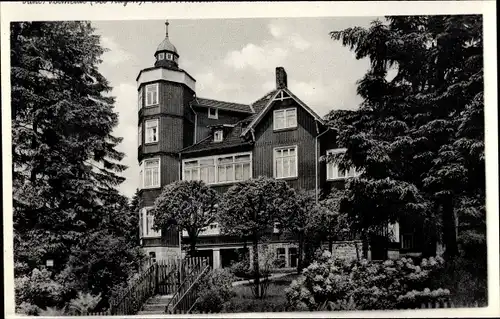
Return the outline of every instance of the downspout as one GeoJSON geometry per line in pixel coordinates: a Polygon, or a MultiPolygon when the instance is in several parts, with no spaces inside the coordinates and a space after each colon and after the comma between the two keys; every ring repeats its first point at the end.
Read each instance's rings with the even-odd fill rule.
{"type": "Polygon", "coordinates": [[[315,137],[315,159],[316,157],[315,164],[315,198],[316,204],[318,204],[319,198],[319,188],[318,171],[318,167],[319,155],[318,157],[319,149],[319,145],[318,147],[319,141],[319,137],[320,137],[324,134],[329,131],[330,128],[328,126],[325,131],[319,134],[315,137]]]}

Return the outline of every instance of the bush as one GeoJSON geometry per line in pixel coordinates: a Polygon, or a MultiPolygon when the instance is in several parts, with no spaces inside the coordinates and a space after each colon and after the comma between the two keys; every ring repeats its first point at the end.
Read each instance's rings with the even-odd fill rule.
{"type": "Polygon", "coordinates": [[[58,283],[51,278],[51,272],[45,269],[40,270],[35,268],[30,275],[23,276],[15,279],[15,291],[16,303],[19,304],[26,303],[40,307],[48,307],[61,306],[62,300],[63,286],[58,283]]]}
{"type": "Polygon", "coordinates": [[[310,311],[322,309],[337,310],[357,309],[362,310],[419,308],[423,302],[438,302],[448,299],[450,295],[450,291],[446,289],[429,289],[431,276],[443,269],[444,261],[441,257],[423,259],[419,265],[414,265],[411,258],[402,258],[396,261],[390,260],[382,262],[362,260],[358,261],[348,261],[332,258],[330,252],[325,252],[319,259],[303,270],[302,275],[298,280],[294,280],[286,292],[289,305],[293,310],[301,310],[310,311]]]}
{"type": "Polygon", "coordinates": [[[228,301],[224,304],[221,313],[238,313],[267,312],[282,312],[287,311],[286,307],[286,303],[278,303],[264,299],[236,299],[228,301]]]}
{"type": "Polygon", "coordinates": [[[221,312],[224,303],[231,298],[234,294],[232,290],[232,283],[235,279],[234,275],[229,271],[225,269],[215,269],[210,272],[201,279],[197,287],[198,291],[198,300],[195,306],[195,310],[201,312],[221,312]]]}
{"type": "Polygon", "coordinates": [[[35,305],[31,304],[27,302],[23,302],[17,306],[16,309],[16,313],[18,314],[32,316],[38,316],[39,314],[42,310],[41,308],[35,305]]]}

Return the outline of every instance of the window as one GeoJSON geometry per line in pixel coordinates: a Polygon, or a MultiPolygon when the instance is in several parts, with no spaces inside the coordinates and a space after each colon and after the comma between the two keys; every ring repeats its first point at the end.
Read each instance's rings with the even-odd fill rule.
{"type": "Polygon", "coordinates": [[[251,154],[241,154],[218,156],[183,161],[183,180],[201,180],[208,184],[226,183],[246,180],[251,178],[251,154]]]}
{"type": "Polygon", "coordinates": [[[214,119],[218,119],[218,109],[214,108],[209,108],[208,111],[208,118],[214,119]]]}
{"type": "Polygon", "coordinates": [[[218,130],[214,132],[214,142],[222,142],[223,138],[223,132],[222,130],[218,130]]]}
{"type": "Polygon", "coordinates": [[[158,56],[158,60],[163,60],[165,57],[165,53],[161,52],[163,53],[159,53],[158,56]]]}
{"type": "Polygon", "coordinates": [[[297,146],[292,147],[280,148],[275,149],[274,154],[274,174],[275,178],[293,178],[298,176],[297,171],[298,170],[297,165],[297,146]]]}
{"type": "Polygon", "coordinates": [[[167,53],[166,56],[168,60],[173,60],[173,55],[171,53],[167,53]]]}
{"type": "Polygon", "coordinates": [[[285,248],[277,248],[276,254],[277,256],[277,264],[278,268],[282,268],[286,267],[286,253],[285,248]]]}
{"type": "Polygon", "coordinates": [[[158,104],[158,83],[154,83],[156,84],[150,84],[146,86],[146,106],[150,106],[158,104]]]}
{"type": "Polygon", "coordinates": [[[141,174],[143,178],[143,188],[153,188],[160,187],[160,159],[148,159],[143,161],[143,166],[141,170],[141,174]]]}
{"type": "Polygon", "coordinates": [[[143,105],[143,90],[141,87],[138,92],[138,108],[139,110],[142,109],[143,105]]]}
{"type": "Polygon", "coordinates": [[[142,125],[143,124],[139,125],[138,130],[138,146],[141,146],[142,144],[142,125]]]}
{"type": "Polygon", "coordinates": [[[155,263],[156,261],[156,253],[154,252],[149,252],[149,256],[151,260],[152,263],[155,263]]]}
{"type": "Polygon", "coordinates": [[[151,207],[145,207],[140,210],[141,214],[142,224],[143,228],[142,231],[143,237],[160,237],[161,235],[161,231],[155,231],[153,230],[154,220],[154,216],[150,213],[151,209],[151,207]]]}
{"type": "Polygon", "coordinates": [[[282,129],[293,128],[297,126],[297,123],[296,108],[291,108],[289,109],[279,110],[275,110],[274,113],[274,130],[278,130],[282,129]]]}
{"type": "Polygon", "coordinates": [[[217,224],[210,224],[210,229],[217,229],[217,224]]]}
{"type": "MultiPolygon", "coordinates": [[[[327,172],[327,179],[330,180],[342,179],[350,177],[353,177],[357,175],[354,169],[355,168],[350,168],[347,172],[343,171],[341,171],[336,163],[331,162],[327,162],[326,164],[327,172]]],[[[325,153],[328,155],[343,153],[347,150],[342,148],[341,149],[337,149],[329,150],[325,153]]]]}
{"type": "Polygon", "coordinates": [[[145,143],[157,143],[158,141],[158,127],[159,121],[158,119],[154,119],[152,120],[146,120],[145,125],[146,135],[146,139],[145,143]]]}

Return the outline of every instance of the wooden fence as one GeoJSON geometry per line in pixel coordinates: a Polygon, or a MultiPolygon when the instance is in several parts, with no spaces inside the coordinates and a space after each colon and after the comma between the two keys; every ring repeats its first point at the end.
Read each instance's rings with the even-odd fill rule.
{"type": "Polygon", "coordinates": [[[440,309],[459,308],[474,308],[487,307],[487,303],[481,303],[477,301],[470,303],[454,303],[449,301],[446,301],[442,302],[437,302],[433,303],[429,302],[430,303],[424,303],[421,305],[421,309],[440,309]]]}
{"type": "Polygon", "coordinates": [[[210,268],[209,258],[205,257],[193,257],[186,260],[185,266],[181,268],[185,270],[185,275],[173,297],[167,306],[166,312],[171,313],[175,313],[175,311],[187,311],[191,310],[197,300],[196,289],[195,285],[210,268]]]}

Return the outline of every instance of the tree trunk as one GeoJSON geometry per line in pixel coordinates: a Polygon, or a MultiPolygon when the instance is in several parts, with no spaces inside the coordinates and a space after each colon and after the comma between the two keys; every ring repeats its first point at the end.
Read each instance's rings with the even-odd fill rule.
{"type": "Polygon", "coordinates": [[[332,238],[328,238],[328,250],[332,255],[333,257],[333,242],[332,238]]]}
{"type": "Polygon", "coordinates": [[[297,272],[299,275],[302,269],[303,261],[304,242],[304,235],[301,233],[299,233],[298,250],[298,257],[297,268],[297,272]]]}
{"type": "Polygon", "coordinates": [[[451,258],[455,257],[458,253],[458,248],[456,234],[456,221],[454,213],[454,209],[452,199],[451,197],[445,199],[442,204],[443,233],[443,239],[445,247],[445,256],[451,258]]]}
{"type": "Polygon", "coordinates": [[[255,296],[256,298],[260,298],[260,278],[259,261],[258,242],[258,238],[256,233],[254,233],[253,238],[253,262],[254,278],[255,296]]]}
{"type": "Polygon", "coordinates": [[[362,239],[362,258],[367,259],[368,259],[368,240],[367,235],[365,231],[363,231],[361,235],[362,239]]]}

